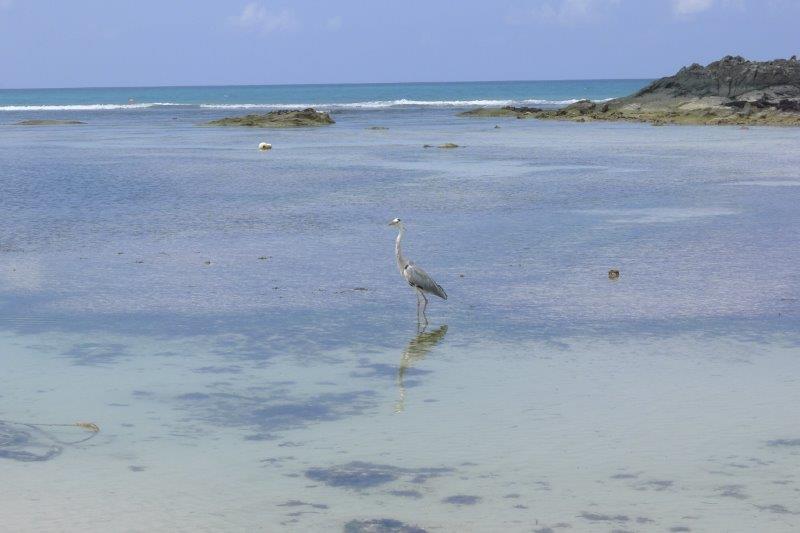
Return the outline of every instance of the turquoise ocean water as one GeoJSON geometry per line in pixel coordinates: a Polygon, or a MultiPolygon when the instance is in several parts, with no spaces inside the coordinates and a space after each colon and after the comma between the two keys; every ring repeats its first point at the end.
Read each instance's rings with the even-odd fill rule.
{"type": "Polygon", "coordinates": [[[528,81],[437,83],[253,86],[115,88],[45,89],[0,90],[0,111],[80,111],[118,109],[139,109],[151,107],[195,107],[215,109],[279,108],[312,106],[324,108],[359,109],[379,109],[397,107],[436,107],[482,105],[563,105],[582,98],[600,100],[628,94],[644,86],[648,80],[577,80],[573,81],[528,81]]]}

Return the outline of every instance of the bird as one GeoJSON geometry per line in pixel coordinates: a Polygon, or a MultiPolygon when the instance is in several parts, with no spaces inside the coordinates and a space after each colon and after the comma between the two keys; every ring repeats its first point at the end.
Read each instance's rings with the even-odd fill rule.
{"type": "Polygon", "coordinates": [[[395,253],[397,265],[402,275],[408,284],[416,291],[417,297],[417,316],[419,321],[420,311],[420,296],[424,302],[422,309],[422,318],[427,326],[428,322],[425,312],[428,304],[428,300],[424,293],[433,294],[447,301],[447,295],[444,289],[426,272],[421,268],[403,256],[401,246],[401,242],[405,233],[405,227],[402,221],[398,218],[394,218],[388,225],[399,229],[395,245],[395,253]]]}

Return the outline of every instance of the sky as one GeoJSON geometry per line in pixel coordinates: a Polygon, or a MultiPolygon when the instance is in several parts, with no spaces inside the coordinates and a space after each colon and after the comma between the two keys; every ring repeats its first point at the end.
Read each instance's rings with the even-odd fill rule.
{"type": "Polygon", "coordinates": [[[763,60],[800,54],[800,0],[403,0],[282,0],[0,0],[0,88],[197,85],[567,79],[649,78],[671,74],[684,65],[709,62],[728,54],[763,60]]]}

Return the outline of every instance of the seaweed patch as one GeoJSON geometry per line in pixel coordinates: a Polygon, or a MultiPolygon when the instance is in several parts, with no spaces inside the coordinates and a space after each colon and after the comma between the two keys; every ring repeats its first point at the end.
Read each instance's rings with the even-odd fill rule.
{"type": "Polygon", "coordinates": [[[774,447],[796,447],[794,446],[800,447],[800,438],[795,439],[780,439],[772,440],[767,442],[768,445],[774,447]]]}
{"type": "Polygon", "coordinates": [[[354,461],[347,464],[324,468],[320,467],[306,469],[305,476],[309,479],[323,483],[329,486],[353,489],[363,489],[375,487],[410,477],[410,482],[421,483],[432,477],[438,477],[453,470],[448,468],[421,468],[417,469],[403,468],[390,465],[377,464],[360,461],[354,461]]]}
{"type": "Polygon", "coordinates": [[[663,491],[673,487],[674,482],[669,480],[657,480],[653,480],[643,481],[635,484],[635,490],[643,491],[648,490],[663,491]]]}
{"type": "Polygon", "coordinates": [[[770,505],[763,506],[757,505],[755,506],[761,511],[766,511],[771,512],[777,514],[800,514],[800,513],[793,512],[788,509],[784,506],[779,504],[774,504],[770,505]]]}
{"type": "Polygon", "coordinates": [[[419,527],[406,524],[398,520],[384,518],[382,519],[360,520],[353,520],[345,524],[343,531],[346,533],[427,533],[426,530],[419,527]]]}
{"type": "Polygon", "coordinates": [[[416,499],[420,499],[423,497],[422,493],[416,490],[394,490],[387,493],[393,496],[402,497],[416,499]]]}
{"type": "Polygon", "coordinates": [[[718,487],[715,489],[718,495],[722,497],[728,497],[738,499],[746,499],[750,497],[743,492],[744,486],[742,485],[725,485],[718,487]]]}
{"type": "Polygon", "coordinates": [[[444,503],[461,506],[468,506],[475,505],[483,499],[481,497],[472,495],[454,495],[445,498],[441,501],[444,503]]]}
{"type": "Polygon", "coordinates": [[[298,500],[289,500],[281,504],[278,504],[278,506],[285,507],[310,507],[316,509],[327,509],[330,507],[325,504],[318,504],[310,503],[298,500]]]}
{"type": "Polygon", "coordinates": [[[583,512],[579,516],[584,519],[589,521],[600,522],[627,522],[631,519],[625,515],[609,515],[597,513],[583,512]]]}
{"type": "Polygon", "coordinates": [[[219,392],[209,393],[196,392],[183,394],[176,397],[182,408],[203,421],[213,425],[229,427],[242,427],[254,429],[256,435],[267,435],[284,430],[305,428],[310,424],[336,420],[361,414],[375,405],[375,393],[371,391],[358,391],[339,393],[325,393],[309,397],[291,397],[286,391],[278,390],[269,395],[245,395],[219,392]]]}
{"type": "Polygon", "coordinates": [[[116,360],[130,355],[125,345],[118,343],[79,343],[63,353],[63,355],[74,359],[76,365],[102,365],[116,362],[116,360]]]}

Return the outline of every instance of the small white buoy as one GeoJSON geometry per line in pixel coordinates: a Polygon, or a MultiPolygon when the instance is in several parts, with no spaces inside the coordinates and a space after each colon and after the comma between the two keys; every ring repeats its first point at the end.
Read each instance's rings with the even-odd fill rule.
{"type": "Polygon", "coordinates": [[[263,151],[266,150],[270,150],[272,147],[272,145],[268,143],[264,142],[261,142],[258,147],[260,148],[258,149],[263,151]]]}

